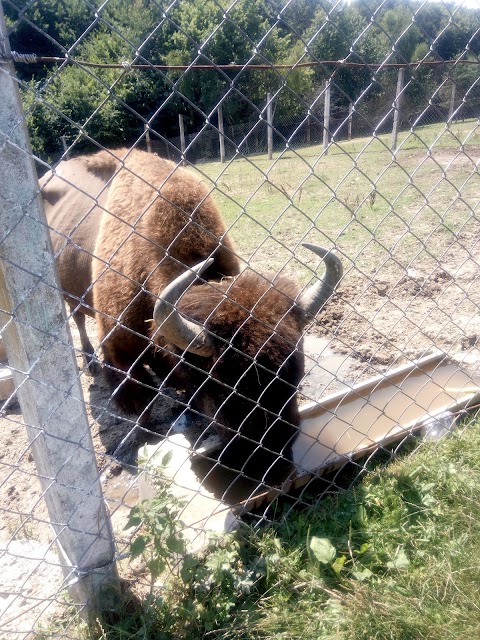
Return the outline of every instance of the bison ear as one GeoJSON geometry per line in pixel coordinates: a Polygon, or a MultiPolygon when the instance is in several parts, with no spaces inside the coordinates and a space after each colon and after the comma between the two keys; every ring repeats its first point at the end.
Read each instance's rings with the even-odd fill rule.
{"type": "Polygon", "coordinates": [[[178,301],[182,295],[201,273],[213,262],[213,258],[209,258],[180,275],[173,281],[159,294],[159,298],[154,307],[153,319],[159,329],[159,333],[172,343],[184,351],[205,357],[213,355],[211,340],[205,327],[187,319],[180,314],[177,308],[178,301]]]}
{"type": "Polygon", "coordinates": [[[322,279],[301,294],[297,299],[297,303],[306,315],[315,316],[333,293],[343,275],[343,267],[339,258],[330,251],[316,245],[302,242],[303,246],[315,253],[324,259],[326,267],[326,271],[322,279]]]}

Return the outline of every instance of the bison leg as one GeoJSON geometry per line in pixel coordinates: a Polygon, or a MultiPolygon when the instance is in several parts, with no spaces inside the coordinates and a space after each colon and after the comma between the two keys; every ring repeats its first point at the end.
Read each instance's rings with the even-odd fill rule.
{"type": "Polygon", "coordinates": [[[144,423],[148,420],[150,412],[150,405],[156,396],[156,390],[152,388],[154,384],[154,380],[144,367],[142,360],[132,365],[132,359],[125,353],[117,350],[111,351],[108,345],[103,344],[104,356],[104,374],[108,385],[111,391],[113,400],[122,411],[140,416],[140,422],[144,423]]]}
{"type": "Polygon", "coordinates": [[[95,376],[99,374],[101,369],[99,363],[95,360],[94,349],[88,337],[86,330],[86,319],[85,314],[78,310],[75,311],[73,307],[71,307],[71,312],[79,332],[83,356],[84,364],[91,376],[95,376]]]}

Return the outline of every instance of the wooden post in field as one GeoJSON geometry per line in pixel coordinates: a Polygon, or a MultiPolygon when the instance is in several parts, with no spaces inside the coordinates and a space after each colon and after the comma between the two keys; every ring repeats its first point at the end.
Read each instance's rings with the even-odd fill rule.
{"type": "Polygon", "coordinates": [[[66,142],[66,139],[64,135],[62,135],[61,138],[63,148],[64,152],[65,159],[68,160],[69,158],[68,146],[66,142]]]}
{"type": "Polygon", "coordinates": [[[225,162],[225,142],[224,129],[223,114],[222,105],[219,105],[217,110],[218,116],[219,143],[220,157],[220,162],[223,163],[225,162]]]}
{"type": "Polygon", "coordinates": [[[307,119],[306,123],[307,127],[306,136],[306,140],[307,144],[310,144],[311,142],[311,120],[310,115],[307,115],[307,119]]]}
{"type": "Polygon", "coordinates": [[[452,118],[455,111],[456,86],[456,81],[452,78],[451,92],[449,110],[448,118],[448,122],[450,122],[452,118]]]}
{"type": "Polygon", "coordinates": [[[348,140],[351,140],[352,138],[353,115],[353,111],[354,107],[353,102],[350,102],[349,105],[348,126],[348,140]]]}
{"type": "Polygon", "coordinates": [[[396,95],[395,100],[393,105],[394,111],[394,116],[392,134],[392,140],[391,147],[394,152],[397,148],[397,141],[401,118],[401,110],[403,99],[403,93],[405,74],[405,68],[401,67],[399,70],[397,82],[396,95]]]}
{"type": "Polygon", "coordinates": [[[186,163],[185,151],[186,147],[184,126],[183,115],[179,114],[179,121],[180,137],[182,160],[182,166],[186,166],[187,162],[186,163]]]}
{"type": "Polygon", "coordinates": [[[150,135],[150,128],[148,123],[147,122],[144,126],[145,136],[147,151],[148,153],[152,153],[152,147],[150,135]]]}
{"type": "Polygon", "coordinates": [[[8,62],[10,51],[2,9],[0,5],[0,65],[0,221],[0,325],[6,350],[37,470],[67,585],[73,601],[88,620],[94,620],[100,611],[112,610],[120,605],[120,586],[114,562],[114,544],[109,517],[104,503],[79,376],[41,199],[38,193],[38,182],[25,124],[25,120],[13,64],[8,62]]]}
{"type": "Polygon", "coordinates": [[[163,135],[164,143],[165,143],[166,155],[167,159],[169,160],[171,159],[170,154],[170,147],[167,136],[165,135],[163,135]]]}
{"type": "Polygon", "coordinates": [[[323,147],[325,155],[328,153],[328,147],[330,139],[330,113],[331,91],[331,80],[325,80],[324,97],[324,116],[323,147]]]}
{"type": "Polygon", "coordinates": [[[272,94],[267,92],[267,143],[268,159],[272,161],[273,155],[273,119],[272,98],[272,94]]]}

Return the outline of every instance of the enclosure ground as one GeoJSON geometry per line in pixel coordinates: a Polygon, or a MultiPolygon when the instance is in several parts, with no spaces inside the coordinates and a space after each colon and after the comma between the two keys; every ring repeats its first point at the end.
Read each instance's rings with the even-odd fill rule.
{"type": "MultiPolygon", "coordinates": [[[[346,275],[338,292],[318,319],[309,327],[306,358],[308,378],[300,390],[302,402],[313,400],[338,388],[339,383],[350,385],[440,348],[450,355],[461,356],[474,377],[480,369],[480,265],[477,259],[480,236],[480,226],[476,214],[480,189],[478,172],[470,170],[480,157],[479,147],[472,144],[461,153],[456,148],[445,145],[428,160],[428,172],[418,149],[404,150],[407,160],[416,165],[422,182],[414,198],[397,185],[397,193],[371,200],[372,178],[358,177],[358,192],[350,186],[342,197],[345,178],[340,178],[334,201],[320,205],[322,176],[338,170],[337,164],[352,160],[334,152],[315,167],[322,173],[312,187],[293,185],[290,195],[284,183],[281,190],[275,180],[278,165],[268,174],[272,182],[263,196],[249,202],[250,218],[236,218],[232,209],[225,211],[242,256],[249,257],[253,267],[275,271],[281,261],[285,272],[306,281],[318,267],[318,260],[311,256],[304,258],[310,269],[297,268],[291,252],[303,232],[334,240],[340,254],[346,257],[346,275]],[[334,359],[340,380],[322,374],[322,357],[334,359]],[[297,225],[298,206],[307,208],[307,226],[297,225]],[[289,215],[280,216],[283,206],[275,204],[275,198],[286,199],[289,215]],[[317,214],[320,206],[321,214],[316,218],[308,204],[314,197],[317,214]],[[456,191],[463,181],[465,185],[460,199],[456,191]],[[424,193],[429,186],[431,195],[426,204],[424,193]],[[267,213],[276,210],[275,218],[266,220],[267,213]],[[337,215],[327,214],[332,207],[337,207],[337,215]],[[270,234],[274,234],[277,247],[273,245],[270,234]]],[[[45,546],[52,540],[46,511],[18,406],[13,403],[0,418],[0,499],[4,512],[0,527],[0,539],[4,546],[25,539],[45,546]]],[[[135,464],[136,449],[145,441],[154,441],[167,433],[175,419],[183,410],[182,396],[167,388],[156,406],[148,431],[134,428],[134,420],[118,415],[101,377],[93,379],[82,371],[81,378],[98,465],[107,477],[114,478],[121,468],[118,463],[135,464]]],[[[217,183],[222,191],[230,179],[229,193],[241,202],[241,195],[233,193],[240,183],[232,167],[217,183]]],[[[373,183],[379,195],[383,179],[379,167],[373,183]]],[[[94,322],[88,321],[90,338],[95,339],[94,322]]],[[[79,348],[77,332],[72,324],[75,346],[79,348]]],[[[203,166],[202,171],[214,172],[216,168],[203,166]]],[[[115,509],[121,500],[119,496],[111,506],[115,509]]]]}

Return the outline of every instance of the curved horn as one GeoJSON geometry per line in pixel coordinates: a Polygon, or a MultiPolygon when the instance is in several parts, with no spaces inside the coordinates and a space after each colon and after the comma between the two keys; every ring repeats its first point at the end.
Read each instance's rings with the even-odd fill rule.
{"type": "Polygon", "coordinates": [[[299,296],[296,303],[301,307],[306,314],[314,316],[317,314],[328,299],[333,293],[343,274],[343,267],[339,258],[330,251],[316,245],[308,243],[302,243],[302,245],[324,259],[326,267],[326,271],[322,279],[313,285],[299,296]]]}
{"type": "Polygon", "coordinates": [[[183,317],[175,307],[180,297],[202,272],[213,262],[213,258],[209,258],[193,267],[176,278],[159,294],[159,299],[154,306],[153,318],[161,333],[167,340],[182,349],[195,354],[206,357],[212,355],[213,351],[208,334],[204,327],[183,317]]]}

